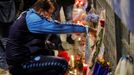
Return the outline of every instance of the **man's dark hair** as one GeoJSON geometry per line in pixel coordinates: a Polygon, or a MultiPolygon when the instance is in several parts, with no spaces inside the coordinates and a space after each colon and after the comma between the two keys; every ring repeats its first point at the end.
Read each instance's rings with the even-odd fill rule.
{"type": "Polygon", "coordinates": [[[46,11],[47,11],[51,8],[52,9],[54,9],[54,7],[53,3],[49,0],[38,0],[33,6],[33,8],[37,11],[41,8],[45,10],[46,11]]]}

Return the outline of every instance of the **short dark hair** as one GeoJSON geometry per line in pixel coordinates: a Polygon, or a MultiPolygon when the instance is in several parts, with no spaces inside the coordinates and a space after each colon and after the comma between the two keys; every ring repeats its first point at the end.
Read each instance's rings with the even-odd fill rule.
{"type": "Polygon", "coordinates": [[[37,1],[33,6],[33,8],[37,11],[41,8],[46,11],[48,12],[49,8],[50,9],[54,10],[54,8],[55,10],[54,5],[51,1],[52,0],[37,0],[37,1]]]}

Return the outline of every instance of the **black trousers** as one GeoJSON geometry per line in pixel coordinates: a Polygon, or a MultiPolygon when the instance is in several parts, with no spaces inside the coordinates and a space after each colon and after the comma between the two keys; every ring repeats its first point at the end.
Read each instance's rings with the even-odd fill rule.
{"type": "Polygon", "coordinates": [[[67,61],[63,58],[51,56],[37,56],[35,57],[31,60],[25,63],[18,65],[12,65],[10,69],[10,73],[13,75],[64,75],[67,70],[68,66],[68,65],[67,61]]]}

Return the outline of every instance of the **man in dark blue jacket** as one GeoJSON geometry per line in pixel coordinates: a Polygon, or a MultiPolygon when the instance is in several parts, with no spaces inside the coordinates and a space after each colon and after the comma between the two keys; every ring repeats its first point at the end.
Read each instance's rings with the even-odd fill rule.
{"type": "MultiPolygon", "coordinates": [[[[49,34],[54,34],[69,33],[73,33],[78,32],[83,33],[81,32],[86,32],[86,27],[78,25],[66,24],[61,24],[61,23],[50,20],[50,18],[54,10],[54,7],[50,0],[39,0],[32,6],[34,7],[30,9],[22,14],[14,23],[11,27],[9,34],[9,39],[7,43],[6,50],[6,56],[7,62],[11,67],[10,72],[14,75],[36,75],[64,75],[65,71],[66,72],[68,64],[67,63],[65,59],[59,57],[49,56],[45,56],[49,50],[50,49],[45,46],[46,45],[45,41],[47,41],[47,38],[49,34]]],[[[56,43],[55,46],[59,45],[61,43],[56,43]]],[[[92,31],[92,29],[89,30],[92,31]]]]}

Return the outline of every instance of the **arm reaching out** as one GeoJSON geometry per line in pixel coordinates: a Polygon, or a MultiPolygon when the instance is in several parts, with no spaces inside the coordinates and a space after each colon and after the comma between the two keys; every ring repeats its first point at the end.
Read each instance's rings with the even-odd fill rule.
{"type": "Polygon", "coordinates": [[[36,33],[43,34],[50,33],[54,34],[65,33],[70,33],[81,32],[79,33],[83,32],[86,32],[86,27],[78,25],[68,24],[63,24],[48,20],[47,18],[43,17],[42,17],[36,13],[35,12],[35,11],[31,9],[31,10],[27,12],[26,18],[26,22],[29,30],[31,33],[36,33]]]}

